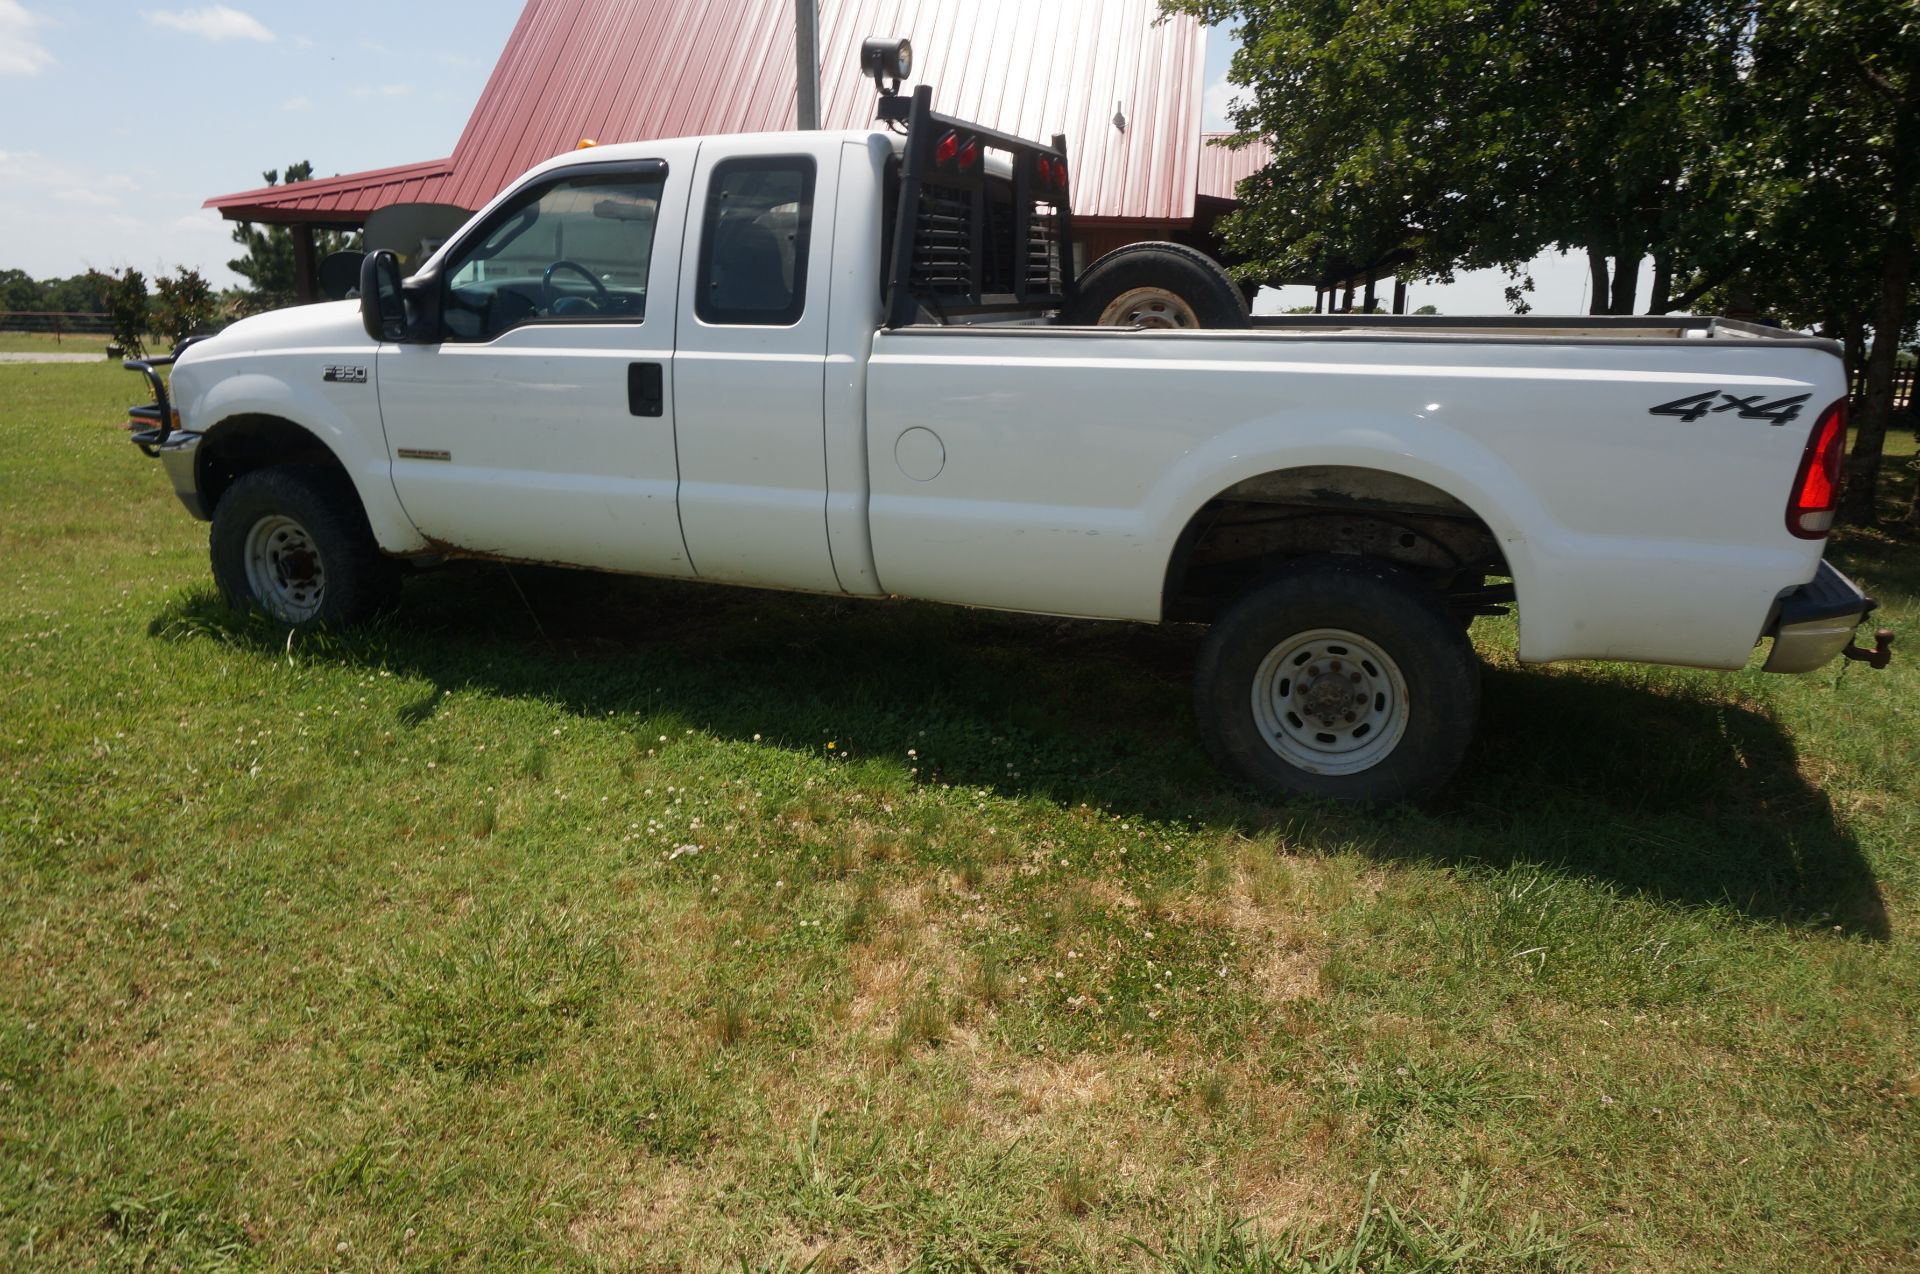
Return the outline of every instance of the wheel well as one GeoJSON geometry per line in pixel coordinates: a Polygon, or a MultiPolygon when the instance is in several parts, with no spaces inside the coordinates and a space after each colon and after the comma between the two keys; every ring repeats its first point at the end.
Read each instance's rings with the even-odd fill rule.
{"type": "Polygon", "coordinates": [[[1514,601],[1512,585],[1487,586],[1487,577],[1510,575],[1497,536],[1467,504],[1431,484],[1387,471],[1347,466],[1309,466],[1256,475],[1220,492],[1192,516],[1177,542],[1164,583],[1163,614],[1169,619],[1210,620],[1220,607],[1252,582],[1286,560],[1314,554],[1355,555],[1391,561],[1426,580],[1464,614],[1504,613],[1504,604],[1514,601]]]}
{"type": "Polygon", "coordinates": [[[319,438],[297,424],[280,417],[262,414],[242,414],[221,421],[208,431],[198,450],[196,480],[205,512],[211,516],[221,497],[237,478],[264,467],[289,464],[329,468],[345,474],[344,466],[319,438]]]}

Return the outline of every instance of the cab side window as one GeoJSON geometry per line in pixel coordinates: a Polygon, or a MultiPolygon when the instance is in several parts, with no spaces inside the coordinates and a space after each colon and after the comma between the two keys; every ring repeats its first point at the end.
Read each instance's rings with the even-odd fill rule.
{"type": "Polygon", "coordinates": [[[789,326],[799,321],[804,311],[815,167],[810,156],[749,157],[723,161],[713,168],[703,220],[696,308],[697,317],[707,324],[789,326]]]}
{"type": "Polygon", "coordinates": [[[444,267],[447,284],[443,315],[446,339],[484,341],[529,323],[642,322],[645,316],[647,283],[664,172],[663,165],[644,168],[573,172],[538,184],[498,211],[478,235],[458,249],[444,267]]]}

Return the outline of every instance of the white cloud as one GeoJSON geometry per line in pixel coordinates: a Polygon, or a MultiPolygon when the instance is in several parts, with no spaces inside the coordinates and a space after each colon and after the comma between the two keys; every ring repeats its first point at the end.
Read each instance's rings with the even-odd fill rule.
{"type": "Polygon", "coordinates": [[[262,23],[250,15],[223,5],[213,5],[199,8],[174,11],[151,11],[144,14],[150,24],[201,36],[211,40],[240,39],[271,43],[276,37],[262,23]]]}
{"type": "Polygon", "coordinates": [[[1203,128],[1209,131],[1225,131],[1233,128],[1229,112],[1236,95],[1236,88],[1224,76],[1205,87],[1203,95],[1203,128]]]}
{"type": "Polygon", "coordinates": [[[0,0],[0,75],[36,75],[42,68],[55,64],[55,59],[33,34],[34,29],[47,21],[29,12],[16,0],[0,0]]]}
{"type": "Polygon", "coordinates": [[[350,90],[351,95],[357,98],[388,97],[398,97],[410,94],[413,90],[412,85],[405,83],[390,83],[379,85],[355,85],[350,90]]]}
{"type": "Polygon", "coordinates": [[[314,104],[311,99],[303,96],[289,98],[282,102],[281,110],[291,112],[303,112],[313,110],[314,104]]]}

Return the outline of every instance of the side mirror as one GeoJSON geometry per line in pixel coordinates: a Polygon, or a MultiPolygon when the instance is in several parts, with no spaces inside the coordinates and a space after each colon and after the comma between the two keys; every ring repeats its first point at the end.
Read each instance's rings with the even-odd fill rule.
{"type": "Polygon", "coordinates": [[[360,264],[359,296],[363,326],[371,338],[379,342],[399,342],[407,339],[408,331],[400,268],[396,255],[391,250],[378,250],[367,254],[360,264]]]}

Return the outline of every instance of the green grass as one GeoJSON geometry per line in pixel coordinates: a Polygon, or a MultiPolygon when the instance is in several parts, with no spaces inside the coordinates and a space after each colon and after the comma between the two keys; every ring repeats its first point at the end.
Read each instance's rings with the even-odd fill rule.
{"type": "MultiPolygon", "coordinates": [[[[465,567],[410,581],[403,611],[362,634],[297,637],[224,611],[206,584],[205,536],[118,430],[135,379],[109,367],[0,367],[0,1267],[173,1270],[461,1268],[1214,1270],[1911,1269],[1920,1257],[1918,652],[1793,679],[1624,667],[1517,668],[1509,623],[1476,628],[1488,665],[1481,737],[1457,782],[1434,807],[1373,813],[1256,803],[1217,778],[1195,746],[1186,687],[1196,634],[529,571],[465,567]]],[[[1920,615],[1920,544],[1853,533],[1834,550],[1910,636],[1920,615]]]]}

